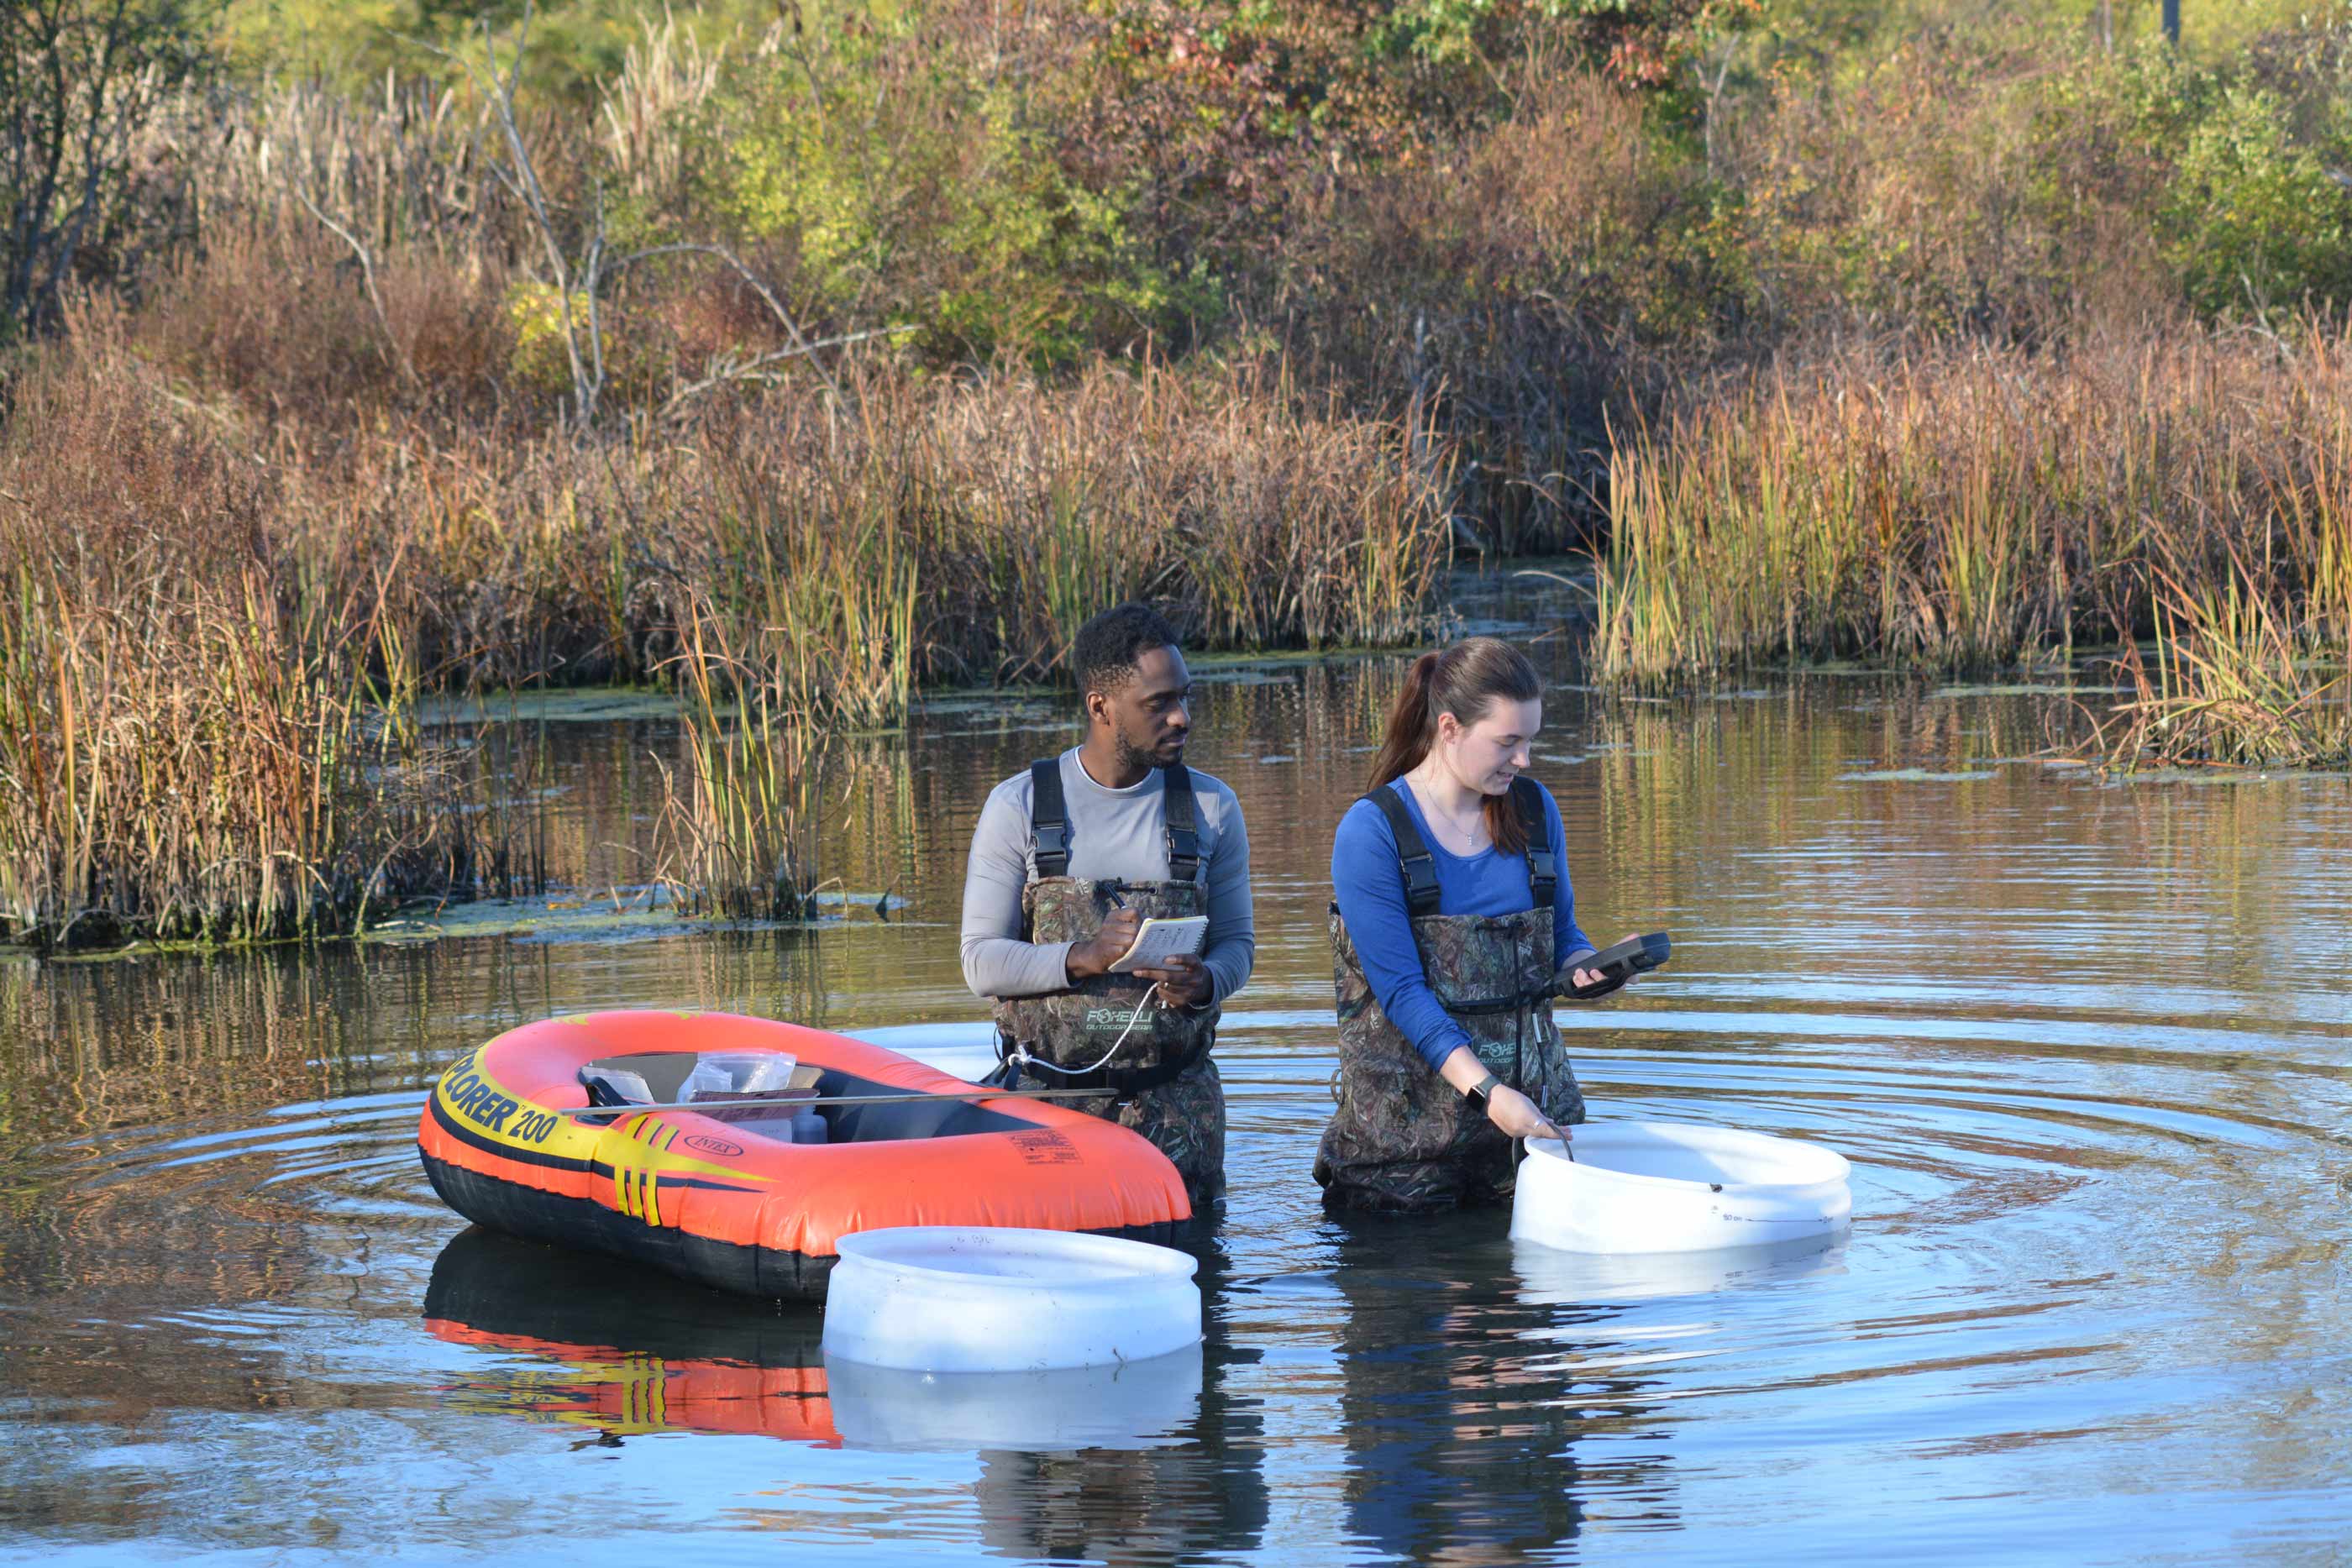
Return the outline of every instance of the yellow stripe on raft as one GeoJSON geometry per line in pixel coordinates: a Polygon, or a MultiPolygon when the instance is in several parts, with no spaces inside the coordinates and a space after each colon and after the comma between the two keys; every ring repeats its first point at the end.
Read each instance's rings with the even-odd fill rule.
{"type": "Polygon", "coordinates": [[[436,1082],[434,1099],[445,1113],[473,1134],[499,1148],[554,1155],[583,1163],[620,1164],[612,1142],[625,1139],[646,1150],[646,1157],[659,1170],[676,1176],[709,1176],[734,1182],[773,1185],[777,1176],[740,1169],[715,1160],[673,1152],[682,1130],[656,1114],[636,1114],[601,1127],[578,1117],[559,1116],[515,1095],[478,1065],[479,1051],[456,1061],[436,1082]]]}

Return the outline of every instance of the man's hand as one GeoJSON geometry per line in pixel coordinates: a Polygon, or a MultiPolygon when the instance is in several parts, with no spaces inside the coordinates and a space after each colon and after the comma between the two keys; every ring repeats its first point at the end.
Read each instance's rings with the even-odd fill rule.
{"type": "Polygon", "coordinates": [[[1100,976],[1133,946],[1142,918],[1136,910],[1123,907],[1111,911],[1093,938],[1071,946],[1065,963],[1067,976],[1073,982],[1100,976]]]}
{"type": "Polygon", "coordinates": [[[1132,973],[1156,982],[1162,1000],[1171,1007],[1196,1008],[1206,1005],[1213,997],[1213,977],[1199,959],[1187,954],[1171,956],[1165,967],[1139,967],[1132,973]]]}

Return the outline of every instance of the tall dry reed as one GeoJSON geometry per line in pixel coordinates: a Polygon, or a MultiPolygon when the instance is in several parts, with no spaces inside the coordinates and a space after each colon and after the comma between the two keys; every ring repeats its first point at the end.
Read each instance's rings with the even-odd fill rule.
{"type": "Polygon", "coordinates": [[[1619,437],[1612,455],[1610,542],[1601,572],[1595,661],[1610,678],[1653,685],[1845,654],[1940,669],[1985,669],[2067,655],[2079,642],[2113,643],[2156,632],[2160,567],[2194,595],[2242,580],[2306,652],[2340,642],[2352,612],[2345,587],[2352,498],[2352,339],[2310,324],[2292,340],[2200,332],[2041,354],[1985,350],[1885,357],[1865,350],[1769,371],[1619,437]]]}
{"type": "Polygon", "coordinates": [[[811,858],[801,837],[819,733],[788,695],[803,678],[793,657],[766,638],[747,648],[736,645],[737,627],[697,603],[689,607],[679,656],[683,779],[665,769],[665,805],[656,831],[656,877],[668,888],[672,904],[687,913],[738,919],[798,920],[812,882],[811,858]]]}
{"type": "Polygon", "coordinates": [[[2260,573],[2233,554],[2228,573],[2219,580],[2191,583],[2159,567],[2153,647],[2148,655],[2128,646],[2122,660],[2135,687],[2132,698],[2118,706],[2107,753],[2107,766],[2130,769],[2145,762],[2204,762],[2232,766],[2342,767],[2352,763],[2352,642],[2315,648],[2311,626],[2298,626],[2264,590],[2260,573]]]}
{"type": "MultiPolygon", "coordinates": [[[[11,418],[0,440],[0,939],[60,947],[139,936],[207,941],[262,939],[348,928],[374,906],[418,893],[469,889],[494,868],[472,812],[472,782],[450,758],[424,748],[405,716],[413,692],[394,629],[367,580],[334,585],[282,575],[261,546],[271,483],[227,453],[150,370],[103,350],[45,363],[17,382],[11,418]]],[[[86,338],[102,346],[110,335],[101,322],[86,338]]]]}

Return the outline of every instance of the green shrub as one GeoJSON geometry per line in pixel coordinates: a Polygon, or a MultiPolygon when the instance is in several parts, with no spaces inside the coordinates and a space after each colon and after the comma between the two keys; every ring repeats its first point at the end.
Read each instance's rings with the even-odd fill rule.
{"type": "Polygon", "coordinates": [[[994,79],[935,16],[845,26],[819,51],[754,55],[739,62],[696,130],[703,152],[690,198],[737,240],[785,258],[796,298],[825,320],[855,328],[911,325],[915,347],[936,360],[985,360],[1004,352],[1040,365],[1067,363],[1088,350],[1115,350],[1166,329],[1164,315],[1180,294],[1129,222],[1129,184],[1114,177],[1089,183],[1066,168],[1043,91],[1030,82],[994,79]]]}
{"type": "Polygon", "coordinates": [[[2294,144],[2288,138],[2284,106],[2269,91],[2233,85],[2215,94],[2210,109],[2189,129],[2155,214],[2165,253],[2179,269],[2185,294],[2195,308],[2210,316],[2251,306],[2259,310],[2317,301],[2334,307],[2352,302],[2352,196],[2317,148],[2294,144]]]}

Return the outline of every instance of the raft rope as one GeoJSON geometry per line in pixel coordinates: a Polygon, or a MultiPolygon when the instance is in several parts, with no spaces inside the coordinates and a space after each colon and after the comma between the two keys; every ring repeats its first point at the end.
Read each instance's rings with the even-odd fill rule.
{"type": "Polygon", "coordinates": [[[853,1104],[897,1104],[918,1101],[975,1101],[1011,1098],[1074,1098],[1098,1097],[1102,1091],[1081,1089],[1004,1090],[979,1089],[955,1092],[905,1091],[878,1094],[823,1096],[793,1099],[677,1102],[547,1108],[548,1113],[567,1118],[621,1117],[654,1112],[692,1111],[708,1113],[714,1111],[742,1112],[772,1108],[796,1111],[814,1106],[853,1104]]]}

